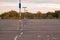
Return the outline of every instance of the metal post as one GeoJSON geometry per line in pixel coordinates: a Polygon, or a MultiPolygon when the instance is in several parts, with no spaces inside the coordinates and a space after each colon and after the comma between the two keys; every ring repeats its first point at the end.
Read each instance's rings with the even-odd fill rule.
{"type": "Polygon", "coordinates": [[[24,8],[24,12],[26,12],[26,8],[28,7],[22,7],[24,8]]]}
{"type": "MultiPolygon", "coordinates": [[[[19,16],[20,14],[19,21],[19,25],[18,36],[18,40],[22,40],[21,36],[23,35],[22,24],[23,24],[21,18],[21,4],[19,4],[19,16]]],[[[19,0],[19,3],[21,3],[21,0],[19,0]]]]}

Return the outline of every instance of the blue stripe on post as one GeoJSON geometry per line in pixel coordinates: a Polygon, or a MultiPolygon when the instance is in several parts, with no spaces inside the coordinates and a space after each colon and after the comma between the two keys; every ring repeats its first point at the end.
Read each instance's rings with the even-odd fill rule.
{"type": "Polygon", "coordinates": [[[19,3],[19,8],[21,8],[21,3],[19,3]]]}

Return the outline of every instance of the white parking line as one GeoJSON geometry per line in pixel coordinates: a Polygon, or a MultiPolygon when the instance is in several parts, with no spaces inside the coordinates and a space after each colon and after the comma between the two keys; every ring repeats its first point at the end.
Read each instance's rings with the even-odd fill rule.
{"type": "Polygon", "coordinates": [[[17,40],[17,38],[22,36],[23,34],[23,32],[21,32],[20,35],[15,36],[14,39],[15,40],[17,40]]]}
{"type": "Polygon", "coordinates": [[[23,35],[23,32],[19,33],[22,35],[23,35]]]}
{"type": "MultiPolygon", "coordinates": [[[[22,23],[20,24],[22,25],[19,25],[19,27],[17,27],[17,30],[20,30],[22,31],[23,29],[23,24],[22,20],[18,20],[22,23]],[[20,27],[21,26],[21,28],[21,29],[18,28],[20,27]]],[[[23,32],[22,32],[19,34],[21,35],[16,35],[14,38],[14,40],[17,40],[17,38],[22,36],[23,34],[23,32]]]]}
{"type": "Polygon", "coordinates": [[[23,33],[22,31],[19,36],[20,38],[23,34],[23,33]]]}
{"type": "Polygon", "coordinates": [[[19,35],[15,36],[14,40],[17,40],[18,36],[19,35]]]}

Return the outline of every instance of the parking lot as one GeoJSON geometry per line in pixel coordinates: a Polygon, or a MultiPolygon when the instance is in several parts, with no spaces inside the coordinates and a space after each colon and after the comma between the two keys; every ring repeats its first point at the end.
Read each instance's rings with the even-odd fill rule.
{"type": "Polygon", "coordinates": [[[0,27],[1,30],[0,30],[0,40],[60,40],[60,19],[25,19],[25,20],[10,20],[10,21],[7,21],[5,20],[6,21],[2,20],[0,23],[1,26],[0,27]],[[11,25],[11,27],[10,26],[11,25]],[[10,22],[10,23],[9,22],[10,22]],[[8,23],[9,23],[9,24],[8,23]],[[13,24],[14,23],[14,24],[13,24]],[[5,24],[6,24],[6,25],[5,24]],[[4,26],[3,25],[4,25],[4,26]],[[9,26],[8,25],[9,25],[9,26]],[[2,27],[3,26],[3,27],[2,27]],[[5,28],[6,27],[6,28],[5,28]]]}

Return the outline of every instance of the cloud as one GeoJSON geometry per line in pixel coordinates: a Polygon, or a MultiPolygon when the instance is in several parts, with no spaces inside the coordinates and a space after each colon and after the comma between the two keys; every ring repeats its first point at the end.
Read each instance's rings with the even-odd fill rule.
{"type": "Polygon", "coordinates": [[[18,6],[18,3],[1,3],[0,6],[18,6]]]}
{"type": "Polygon", "coordinates": [[[44,7],[55,8],[60,8],[60,4],[50,3],[39,3],[41,4],[33,3],[22,3],[22,7],[26,6],[28,8],[37,8],[44,7]]]}
{"type": "Polygon", "coordinates": [[[31,3],[60,3],[60,0],[22,0],[22,2],[31,3]]]}
{"type": "Polygon", "coordinates": [[[0,6],[17,6],[19,4],[19,0],[0,0],[0,6]]]}
{"type": "Polygon", "coordinates": [[[8,11],[13,10],[19,11],[19,0],[0,0],[0,10],[1,12],[0,13],[3,13],[8,11]]]}
{"type": "MultiPolygon", "coordinates": [[[[60,10],[60,4],[52,3],[22,3],[22,7],[23,7],[24,7],[24,6],[28,8],[26,9],[30,12],[36,12],[40,10],[42,12],[46,12],[51,11],[60,10]]],[[[23,8],[22,8],[22,9],[23,12],[23,8]]]]}
{"type": "Polygon", "coordinates": [[[19,2],[19,0],[0,0],[0,2],[19,2]]]}
{"type": "Polygon", "coordinates": [[[5,5],[0,6],[0,14],[8,11],[14,10],[18,12],[19,10],[18,6],[11,4],[13,5],[7,5],[9,6],[5,5]]]}

